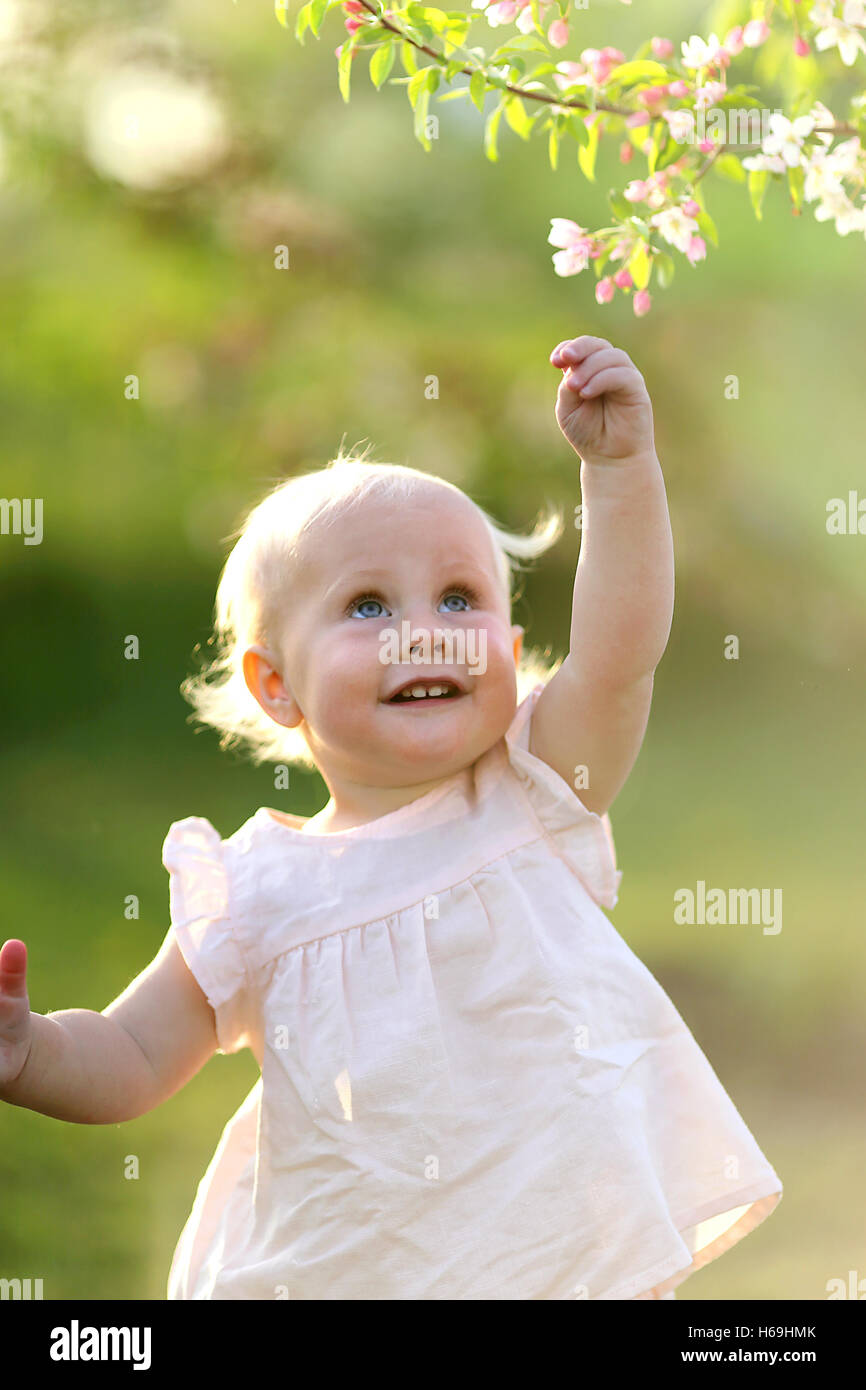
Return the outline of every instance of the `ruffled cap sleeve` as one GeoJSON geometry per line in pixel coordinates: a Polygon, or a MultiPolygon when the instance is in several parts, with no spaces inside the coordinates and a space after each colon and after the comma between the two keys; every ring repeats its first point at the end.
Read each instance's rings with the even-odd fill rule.
{"type": "Polygon", "coordinates": [[[226,848],[215,828],[204,818],[192,817],[171,824],[163,846],[162,861],[169,874],[170,919],[180,951],[214,1011],[220,1053],[229,1054],[250,1044],[248,1025],[250,998],[249,984],[242,948],[232,916],[230,887],[226,861],[226,848]]]}
{"type": "Polygon", "coordinates": [[[505,736],[509,759],[524,785],[539,819],[556,844],[557,848],[597,904],[610,909],[616,905],[622,874],[617,868],[612,828],[608,814],[599,815],[584,806],[578,795],[560,775],[546,763],[529,752],[531,722],[538,698],[545,687],[543,682],[532,689],[522,701],[505,736]]]}

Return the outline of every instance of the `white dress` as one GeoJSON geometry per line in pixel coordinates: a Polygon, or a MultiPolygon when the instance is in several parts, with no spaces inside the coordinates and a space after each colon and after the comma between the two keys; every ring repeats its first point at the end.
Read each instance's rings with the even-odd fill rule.
{"type": "Polygon", "coordinates": [[[523,701],[505,738],[473,765],[406,807],[350,831],[320,836],[301,832],[302,821],[262,807],[225,842],[204,818],[190,817],[170,826],[162,857],[170,873],[171,922],[180,948],[215,1012],[220,1052],[250,1047],[263,1073],[224,1130],[175,1251],[168,1282],[168,1299],[439,1300],[659,1298],[750,1233],[778,1204],[783,1187],[673,1003],[600,909],[616,905],[619,883],[609,819],[588,811],[561,777],[528,751],[529,723],[539,686],[523,701]]]}

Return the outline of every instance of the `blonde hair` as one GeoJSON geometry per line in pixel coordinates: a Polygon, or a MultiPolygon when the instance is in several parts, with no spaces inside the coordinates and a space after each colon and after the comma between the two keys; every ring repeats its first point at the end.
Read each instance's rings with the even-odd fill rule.
{"type": "MultiPolygon", "coordinates": [[[[214,631],[207,643],[217,650],[199,674],[186,678],[179,689],[195,710],[189,719],[219,730],[221,748],[240,747],[255,762],[295,763],[312,768],[316,766],[301,730],[276,724],[262,709],[246,685],[242,667],[243,652],[252,644],[270,646],[269,637],[279,629],[280,604],[285,602],[285,572],[297,557],[298,542],[316,520],[327,520],[336,510],[354,506],[372,494],[405,500],[420,484],[433,483],[465,497],[464,493],[448,481],[406,466],[366,460],[366,452],[343,454],[342,447],[325,468],[291,478],[277,485],[247,513],[240,526],[226,540],[236,540],[223,568],[216,593],[214,631]]],[[[500,575],[510,604],[513,599],[514,580],[523,560],[533,559],[548,549],[563,531],[560,511],[550,508],[528,536],[506,531],[473,502],[488,528],[499,561],[500,575]]],[[[551,662],[548,654],[523,651],[517,673],[518,699],[522,699],[534,686],[549,679],[562,661],[551,662]]]]}

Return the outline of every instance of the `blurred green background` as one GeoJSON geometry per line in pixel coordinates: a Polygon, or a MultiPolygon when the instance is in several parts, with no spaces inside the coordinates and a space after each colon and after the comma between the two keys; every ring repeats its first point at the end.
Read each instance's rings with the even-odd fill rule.
{"type": "MultiPolygon", "coordinates": [[[[359,60],[348,107],[337,94],[335,48],[345,34],[336,14],[304,48],[276,24],[271,4],[140,3],[5,6],[0,13],[0,219],[2,494],[44,498],[44,543],[0,536],[3,934],[26,940],[33,1009],[104,1008],[154,956],[168,925],[168,882],[159,854],[170,822],[203,814],[227,837],[262,804],[311,815],[327,799],[318,777],[293,772],[290,792],[274,791],[272,771],[219,751],[215,734],[194,731],[178,688],[207,636],[225,537],[274,480],[326,464],[340,445],[372,440],[376,456],[451,478],[509,527],[527,528],[548,499],[571,511],[579,499],[577,459],[556,428],[550,350],[561,338],[598,333],[629,351],[651,390],[677,545],[677,608],[643,751],[611,814],[623,880],[614,925],[665,987],[786,1186],[782,1205],[755,1233],[678,1289],[679,1299],[823,1299],[828,1279],[866,1272],[863,1244],[864,860],[866,538],[826,534],[826,501],[863,485],[863,325],[866,315],[864,239],[792,214],[782,188],[769,188],[763,223],[754,221],[745,189],[710,179],[703,185],[722,243],[695,269],[677,255],[677,278],[639,321],[625,297],[598,309],[590,274],[558,280],[546,240],[552,215],[603,225],[606,189],[645,172],[604,146],[596,185],[583,181],[572,144],[552,174],[542,141],[525,144],[503,129],[497,167],[483,158],[480,115],[464,99],[431,105],[441,124],[430,155],[415,141],[404,89],[374,91],[359,60]],[[696,883],[783,889],[783,930],[772,937],[756,926],[675,926],[672,894],[696,883]],[[154,71],[208,88],[214,108],[181,110],[161,94],[154,71]],[[135,83],[150,111],[141,149],[116,134],[135,83]],[[126,635],[140,637],[140,660],[123,660],[126,635]],[[140,896],[141,920],[124,919],[124,898],[140,896]],[[289,245],[290,270],[274,269],[275,245],[289,245]],[[740,660],[722,658],[729,633],[740,636],[740,660]],[[123,398],[127,375],[140,376],[140,400],[123,398]],[[724,379],[739,376],[739,400],[724,399],[724,379]],[[439,400],[424,398],[427,375],[439,376],[439,400]]],[[[163,1298],[172,1251],[220,1132],[258,1074],[251,1054],[218,1057],[159,1110],[125,1126],[78,1126],[0,1105],[0,1276],[43,1278],[45,1298],[163,1298]],[[141,1178],[124,1179],[126,1155],[138,1155],[141,1178]]],[[[561,57],[613,43],[629,55],[647,35],[708,34],[716,16],[704,6],[654,3],[628,9],[612,0],[579,15],[580,32],[561,57]]],[[[515,612],[532,645],[564,651],[578,534],[570,530],[529,576],[515,612]]],[[[493,33],[481,19],[471,41],[491,46],[493,33]]]]}

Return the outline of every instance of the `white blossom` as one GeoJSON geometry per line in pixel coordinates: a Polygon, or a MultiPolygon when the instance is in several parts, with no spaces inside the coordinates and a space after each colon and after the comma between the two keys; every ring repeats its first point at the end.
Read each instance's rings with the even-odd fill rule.
{"type": "Polygon", "coordinates": [[[842,19],[836,15],[833,0],[816,0],[808,16],[821,27],[815,38],[815,47],[819,52],[838,46],[841,59],[846,66],[852,66],[859,51],[866,53],[866,39],[857,30],[866,27],[866,5],[863,0],[844,0],[842,19]]]}

